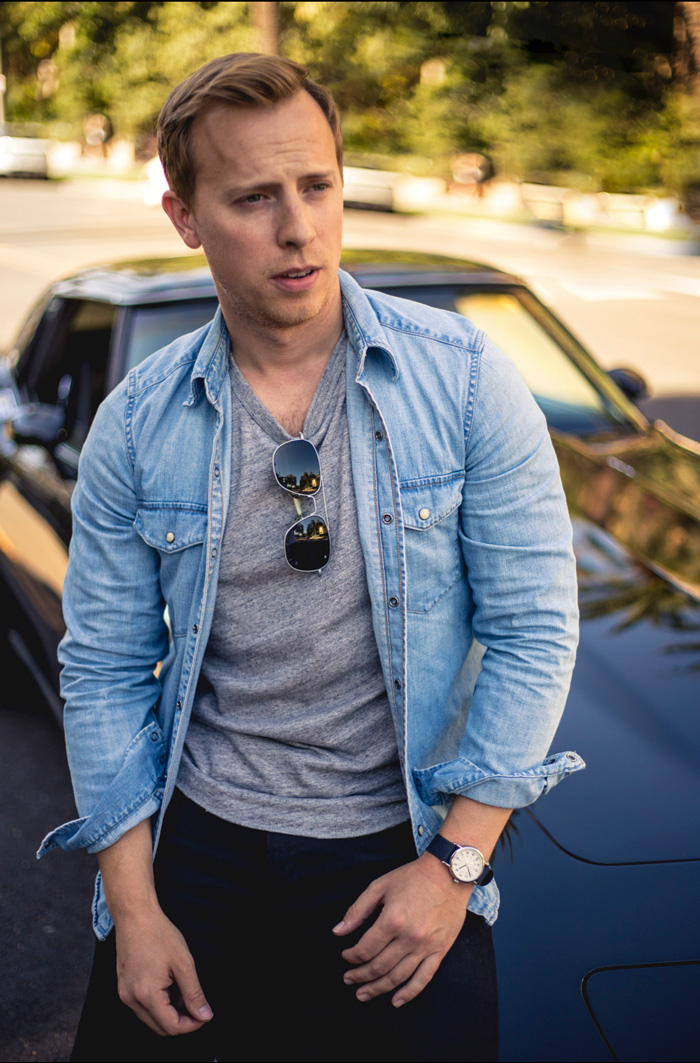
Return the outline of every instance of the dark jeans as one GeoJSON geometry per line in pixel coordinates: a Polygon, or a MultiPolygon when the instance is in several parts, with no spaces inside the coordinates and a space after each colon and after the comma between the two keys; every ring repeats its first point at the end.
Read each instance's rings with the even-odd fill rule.
{"type": "Polygon", "coordinates": [[[415,1000],[395,1010],[388,995],[361,1004],[341,979],[348,966],[339,954],[362,935],[337,939],[330,930],[371,880],[416,857],[408,823],[373,835],[350,839],[316,839],[251,830],[217,819],[177,792],[167,813],[156,863],[156,888],[164,911],[184,935],[194,957],[200,981],[215,1018],[195,1034],[165,1039],[151,1033],[117,997],[114,938],[97,945],[94,967],[72,1058],[76,1061],[243,1061],[353,1061],[488,1061],[497,1059],[497,999],[495,964],[490,930],[480,917],[468,914],[462,931],[431,983],[415,1000]]]}

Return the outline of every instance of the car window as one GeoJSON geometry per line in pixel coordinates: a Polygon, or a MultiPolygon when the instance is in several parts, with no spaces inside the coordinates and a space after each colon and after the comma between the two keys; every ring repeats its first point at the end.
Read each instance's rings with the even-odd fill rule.
{"type": "Polygon", "coordinates": [[[583,370],[517,295],[506,291],[475,291],[465,286],[426,287],[422,288],[401,288],[400,295],[463,315],[484,332],[514,362],[546,417],[549,426],[564,432],[587,436],[624,429],[628,431],[634,427],[625,414],[583,370]]]}
{"type": "Polygon", "coordinates": [[[196,330],[211,321],[218,306],[217,300],[213,298],[154,306],[137,307],[132,310],[129,335],[127,342],[127,363],[124,369],[125,372],[142,361],[148,356],[171,342],[178,337],[196,330]]]}
{"type": "Polygon", "coordinates": [[[583,435],[593,433],[611,422],[626,423],[577,366],[514,295],[506,293],[480,293],[456,298],[456,309],[489,335],[493,342],[512,359],[545,414],[550,425],[565,431],[583,435]]]}
{"type": "Polygon", "coordinates": [[[51,343],[42,359],[38,350],[36,372],[29,375],[30,390],[35,401],[52,405],[64,405],[66,410],[65,425],[67,443],[76,450],[80,450],[98,406],[104,397],[107,365],[116,309],[113,305],[89,300],[66,300],[61,314],[57,320],[51,343]]]}

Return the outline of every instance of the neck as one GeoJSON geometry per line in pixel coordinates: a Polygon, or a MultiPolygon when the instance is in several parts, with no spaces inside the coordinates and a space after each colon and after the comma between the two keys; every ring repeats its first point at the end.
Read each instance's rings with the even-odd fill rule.
{"type": "Polygon", "coordinates": [[[317,316],[306,322],[288,327],[271,327],[243,319],[233,311],[222,308],[230,338],[233,356],[240,370],[246,378],[285,376],[289,373],[305,373],[325,366],[343,330],[342,302],[338,291],[338,298],[322,309],[317,316]]]}
{"type": "Polygon", "coordinates": [[[331,307],[326,306],[310,321],[289,328],[267,328],[263,325],[242,320],[224,309],[224,315],[231,340],[233,356],[243,376],[257,396],[282,426],[293,436],[303,430],[306,415],[321,377],[343,330],[342,303],[338,289],[338,297],[331,307]]]}

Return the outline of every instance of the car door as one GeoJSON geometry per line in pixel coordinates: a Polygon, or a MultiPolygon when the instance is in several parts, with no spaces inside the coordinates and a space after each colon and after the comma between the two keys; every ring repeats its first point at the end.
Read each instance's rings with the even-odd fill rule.
{"type": "Polygon", "coordinates": [[[105,395],[118,308],[96,300],[53,297],[48,301],[35,326],[22,336],[14,371],[15,388],[20,405],[6,425],[0,453],[0,592],[3,602],[0,637],[13,656],[30,670],[50,704],[59,713],[57,647],[64,630],[61,600],[71,530],[70,499],[77,475],[79,454],[97,407],[105,395]]]}

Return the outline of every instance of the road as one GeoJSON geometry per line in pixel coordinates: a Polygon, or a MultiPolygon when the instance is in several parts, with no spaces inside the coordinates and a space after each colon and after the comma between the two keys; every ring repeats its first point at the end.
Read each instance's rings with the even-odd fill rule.
{"type": "MultiPolygon", "coordinates": [[[[347,247],[398,248],[456,255],[492,264],[522,276],[608,368],[629,364],[646,375],[654,399],[646,412],[664,418],[680,430],[700,439],[700,362],[697,337],[700,333],[700,256],[687,254],[683,244],[647,237],[572,234],[488,220],[441,216],[407,216],[347,211],[345,230],[347,247]]],[[[160,209],[143,206],[139,183],[105,180],[51,183],[4,181],[0,187],[0,348],[6,349],[31,304],[50,281],[73,270],[100,261],[188,253],[160,209]]]]}
{"type": "Polygon", "coordinates": [[[0,1026],[0,1059],[17,1063],[28,1061],[59,1061],[68,1060],[89,975],[94,941],[90,925],[90,902],[97,861],[84,852],[69,855],[57,850],[38,863],[35,853],[44,835],[53,827],[76,816],[63,746],[62,733],[25,678],[14,690],[5,670],[0,710],[0,972],[2,1019],[0,1026]]]}

